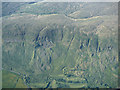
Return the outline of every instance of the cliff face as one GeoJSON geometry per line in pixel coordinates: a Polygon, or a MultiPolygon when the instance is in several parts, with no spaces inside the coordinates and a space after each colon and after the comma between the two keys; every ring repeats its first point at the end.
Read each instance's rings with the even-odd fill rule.
{"type": "Polygon", "coordinates": [[[118,67],[118,56],[117,24],[117,3],[33,3],[31,4],[26,4],[21,6],[19,10],[17,10],[14,14],[3,17],[3,29],[2,33],[3,35],[3,70],[19,72],[23,79],[26,84],[30,87],[36,87],[41,88],[41,87],[45,88],[56,87],[70,87],[74,88],[79,87],[77,88],[86,87],[103,87],[101,88],[110,87],[117,87],[118,67]]]}

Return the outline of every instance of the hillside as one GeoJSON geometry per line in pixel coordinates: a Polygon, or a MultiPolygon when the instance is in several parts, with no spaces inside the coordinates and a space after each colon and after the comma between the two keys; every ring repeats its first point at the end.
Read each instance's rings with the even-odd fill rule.
{"type": "MultiPolygon", "coordinates": [[[[3,17],[3,32],[2,30],[3,38],[3,58],[2,60],[3,70],[8,71],[6,72],[3,72],[3,76],[8,78],[3,78],[3,81],[7,81],[10,77],[15,77],[13,85],[6,86],[12,88],[17,86],[22,87],[30,87],[35,88],[33,87],[42,88],[98,88],[96,87],[103,88],[113,88],[117,87],[118,83],[117,81],[118,77],[118,54],[117,49],[118,51],[117,28],[117,3],[43,3],[37,2],[39,3],[27,4],[20,6],[18,10],[14,13],[3,17]],[[8,72],[14,75],[7,76],[6,73],[8,72]],[[15,78],[18,77],[18,79],[15,78]]],[[[3,82],[3,88],[6,84],[3,82]]]]}

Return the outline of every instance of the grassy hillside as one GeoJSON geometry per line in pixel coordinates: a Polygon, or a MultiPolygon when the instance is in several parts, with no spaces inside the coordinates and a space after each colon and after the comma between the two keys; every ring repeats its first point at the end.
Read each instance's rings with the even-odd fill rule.
{"type": "MultiPolygon", "coordinates": [[[[48,88],[89,88],[113,88],[117,87],[118,83],[117,78],[118,80],[118,57],[117,52],[118,48],[117,39],[117,17],[116,6],[115,8],[116,3],[99,3],[99,7],[93,10],[93,8],[98,6],[98,3],[36,3],[24,6],[19,9],[16,14],[11,14],[13,15],[3,17],[3,49],[3,69],[7,70],[10,72],[15,72],[19,74],[23,79],[19,78],[16,87],[23,87],[27,84],[27,87],[48,88]],[[90,9],[92,13],[93,11],[93,16],[84,16],[88,11],[90,14],[90,9]],[[107,8],[109,9],[102,10],[102,8],[107,8]],[[23,83],[24,85],[18,84],[23,83]]],[[[7,86],[3,81],[3,87],[15,87],[14,85],[7,86]]],[[[5,81],[9,79],[4,78],[5,81]]],[[[12,80],[15,81],[17,80],[12,80]]]]}
{"type": "Polygon", "coordinates": [[[16,12],[21,13],[27,13],[40,15],[51,14],[64,14],[70,17],[77,18],[87,18],[95,16],[110,15],[117,15],[117,10],[118,8],[117,3],[91,3],[93,2],[89,3],[82,3],[74,2],[72,3],[68,2],[64,2],[56,3],[58,2],[50,3],[46,3],[48,2],[43,3],[39,2],[40,3],[36,3],[24,6],[20,8],[21,9],[16,12]]]}

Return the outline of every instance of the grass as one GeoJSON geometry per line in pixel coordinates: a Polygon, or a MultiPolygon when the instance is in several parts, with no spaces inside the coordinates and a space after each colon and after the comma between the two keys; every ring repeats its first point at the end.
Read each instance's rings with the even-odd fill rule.
{"type": "Polygon", "coordinates": [[[12,88],[16,86],[17,78],[18,80],[19,76],[15,74],[11,73],[7,71],[4,71],[3,69],[2,74],[2,79],[3,85],[2,83],[4,89],[5,88],[12,88]]]}
{"type": "Polygon", "coordinates": [[[15,88],[27,88],[27,86],[26,86],[21,78],[19,78],[15,88]]]}
{"type": "Polygon", "coordinates": [[[2,86],[4,88],[27,88],[27,86],[26,86],[21,78],[22,77],[18,75],[8,71],[4,70],[2,72],[2,77],[3,75],[2,79],[2,83],[3,81],[2,86]]]}
{"type": "MultiPolygon", "coordinates": [[[[78,14],[72,12],[64,11],[63,8],[64,7],[58,8],[58,14],[54,15],[50,13],[47,13],[46,9],[53,9],[57,6],[45,7],[43,6],[48,4],[47,3],[42,3],[38,4],[27,5],[26,7],[22,7],[25,13],[17,13],[11,16],[7,16],[3,17],[3,48],[3,68],[8,71],[13,70],[25,75],[24,78],[24,83],[21,77],[11,72],[3,71],[3,87],[26,87],[25,83],[29,81],[28,85],[31,87],[41,88],[62,87],[62,88],[67,87],[75,88],[76,87],[80,88],[81,87],[116,87],[117,85],[116,76],[118,67],[117,64],[117,35],[115,35],[117,31],[116,27],[117,21],[115,20],[116,16],[107,15],[105,14],[96,19],[96,15],[90,19],[84,18],[83,21],[76,21],[70,20],[72,19],[63,13],[71,14],[69,13],[78,14]],[[38,9],[35,11],[34,9],[39,7],[43,9],[38,9]],[[111,26],[108,22],[112,23],[111,26]],[[42,12],[45,10],[44,14],[42,12]]],[[[79,3],[74,3],[73,5],[79,5],[79,3]]],[[[77,19],[81,18],[79,14],[77,19]]],[[[66,4],[61,3],[62,6],[66,4]]],[[[91,7],[87,3],[88,7],[91,7]]],[[[47,5],[53,5],[52,4],[47,5]]],[[[71,8],[71,3],[70,6],[71,8]]]]}

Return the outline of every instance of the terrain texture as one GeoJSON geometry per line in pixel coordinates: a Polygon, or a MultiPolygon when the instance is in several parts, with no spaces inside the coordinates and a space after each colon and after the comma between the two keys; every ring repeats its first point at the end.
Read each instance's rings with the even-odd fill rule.
{"type": "Polygon", "coordinates": [[[3,28],[2,32],[3,44],[2,48],[3,48],[2,54],[3,76],[3,87],[16,88],[24,88],[28,87],[35,88],[114,88],[118,86],[118,42],[117,35],[118,37],[117,14],[118,16],[117,9],[117,3],[59,3],[35,2],[37,3],[31,2],[33,3],[3,3],[3,24],[2,28],[3,28]]]}

